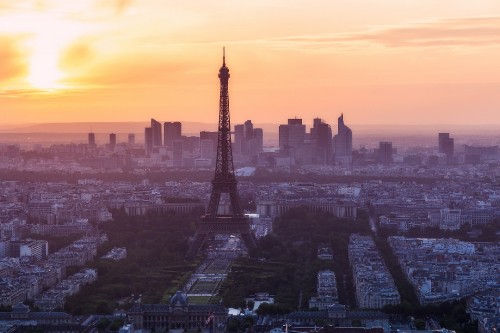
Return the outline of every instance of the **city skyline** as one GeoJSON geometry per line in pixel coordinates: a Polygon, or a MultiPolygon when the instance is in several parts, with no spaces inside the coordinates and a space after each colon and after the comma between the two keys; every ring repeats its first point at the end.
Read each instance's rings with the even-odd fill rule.
{"type": "Polygon", "coordinates": [[[365,0],[335,2],[319,1],[313,5],[301,1],[291,4],[283,1],[240,3],[225,2],[214,4],[119,1],[95,1],[68,3],[53,1],[0,2],[0,12],[3,17],[0,29],[3,62],[0,66],[0,97],[3,112],[2,124],[20,123],[103,121],[141,121],[149,116],[156,119],[187,121],[209,121],[217,113],[216,84],[212,73],[219,61],[221,48],[225,45],[236,78],[231,86],[233,122],[244,123],[250,113],[256,123],[280,123],[294,115],[304,119],[321,118],[333,125],[339,114],[349,114],[349,124],[427,125],[446,124],[500,124],[498,91],[500,70],[496,61],[500,52],[498,44],[500,4],[493,1],[467,2],[445,1],[440,8],[432,1],[411,1],[403,3],[391,0],[375,3],[365,0]]]}

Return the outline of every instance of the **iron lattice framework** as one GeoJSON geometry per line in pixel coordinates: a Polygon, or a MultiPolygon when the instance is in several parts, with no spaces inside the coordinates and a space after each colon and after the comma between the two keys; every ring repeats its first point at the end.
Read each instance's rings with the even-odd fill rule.
{"type": "Polygon", "coordinates": [[[197,228],[194,240],[191,244],[187,256],[191,257],[196,255],[211,236],[218,233],[235,233],[240,234],[247,247],[252,248],[256,246],[255,237],[249,226],[249,220],[245,216],[241,207],[237,190],[237,183],[234,171],[231,140],[229,104],[228,83],[230,75],[225,62],[225,51],[223,57],[223,64],[219,71],[220,87],[219,115],[218,130],[218,138],[216,162],[215,174],[212,184],[212,190],[208,207],[207,214],[203,216],[197,228]],[[218,214],[221,195],[226,192],[229,196],[231,207],[231,215],[222,215],[218,214]]]}

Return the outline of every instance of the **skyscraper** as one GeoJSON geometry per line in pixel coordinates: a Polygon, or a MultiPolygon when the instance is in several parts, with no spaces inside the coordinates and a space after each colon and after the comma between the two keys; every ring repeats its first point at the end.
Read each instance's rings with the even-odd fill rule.
{"type": "Polygon", "coordinates": [[[338,119],[338,133],[334,136],[335,162],[340,164],[344,166],[350,166],[352,163],[352,133],[351,129],[344,124],[343,113],[338,119]]]}
{"type": "Polygon", "coordinates": [[[438,133],[438,145],[439,153],[444,153],[445,151],[445,140],[450,138],[450,134],[448,133],[438,133]]]}
{"type": "Polygon", "coordinates": [[[298,118],[288,119],[288,125],[279,125],[279,145],[280,149],[288,153],[297,149],[304,144],[306,128],[302,123],[302,119],[298,118]]]}
{"type": "Polygon", "coordinates": [[[324,122],[319,118],[315,118],[313,121],[313,128],[311,128],[311,132],[310,139],[315,145],[318,149],[318,154],[323,154],[323,163],[327,163],[331,162],[332,156],[332,131],[330,125],[324,122]]]}
{"type": "Polygon", "coordinates": [[[164,145],[169,147],[172,146],[172,142],[175,140],[181,140],[182,136],[182,124],[179,122],[165,122],[164,125],[164,145]]]}
{"type": "Polygon", "coordinates": [[[88,134],[88,145],[91,146],[95,146],[96,142],[95,144],[95,133],[91,132],[89,133],[88,134]]]}
{"type": "Polygon", "coordinates": [[[162,128],[161,123],[155,120],[156,119],[151,119],[152,138],[153,142],[152,141],[153,146],[162,146],[162,128]]]}
{"type": "Polygon", "coordinates": [[[212,141],[213,145],[212,144],[214,154],[211,158],[215,157],[215,153],[218,141],[218,132],[202,131],[200,133],[200,144],[201,142],[201,141],[208,140],[212,141]]]}
{"type": "Polygon", "coordinates": [[[254,128],[251,120],[246,120],[244,124],[245,128],[245,137],[246,141],[250,140],[253,138],[254,134],[254,128]]]}
{"type": "Polygon", "coordinates": [[[109,136],[109,142],[110,148],[113,152],[114,151],[116,144],[116,135],[115,133],[111,133],[109,136]]]}
{"type": "Polygon", "coordinates": [[[243,154],[247,158],[251,158],[256,157],[258,153],[262,152],[263,144],[263,130],[260,128],[254,128],[253,124],[251,120],[247,120],[244,124],[239,124],[234,126],[234,141],[235,153],[239,153],[243,154]]]}
{"type": "Polygon", "coordinates": [[[234,148],[233,152],[236,154],[240,154],[244,153],[245,147],[244,148],[245,134],[245,126],[242,124],[238,124],[234,126],[234,148]]]}
{"type": "Polygon", "coordinates": [[[454,148],[454,138],[451,138],[449,133],[439,133],[438,136],[439,152],[445,154],[446,158],[447,164],[451,164],[453,162],[454,148]]]}
{"type": "Polygon", "coordinates": [[[150,127],[146,127],[145,130],[145,143],[144,148],[145,146],[145,152],[146,156],[150,156],[151,153],[153,149],[153,143],[152,128],[150,127]]]}
{"type": "Polygon", "coordinates": [[[183,165],[183,141],[181,140],[175,140],[173,141],[172,142],[172,146],[173,166],[175,168],[181,168],[183,165]]]}
{"type": "Polygon", "coordinates": [[[392,142],[379,142],[378,159],[381,164],[388,165],[393,163],[393,151],[392,142]]]}

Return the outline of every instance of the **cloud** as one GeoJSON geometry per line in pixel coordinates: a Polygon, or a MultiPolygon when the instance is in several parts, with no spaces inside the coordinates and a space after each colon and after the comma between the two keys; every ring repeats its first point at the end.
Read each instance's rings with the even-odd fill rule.
{"type": "Polygon", "coordinates": [[[278,47],[290,47],[291,45],[318,48],[345,46],[364,46],[372,44],[388,47],[432,47],[455,46],[470,46],[475,47],[500,45],[500,17],[472,17],[470,18],[442,19],[426,22],[422,22],[405,25],[388,27],[378,27],[364,32],[309,36],[298,36],[267,40],[268,43],[276,42],[278,47]]]}
{"type": "Polygon", "coordinates": [[[132,2],[132,0],[116,0],[116,4],[115,9],[116,7],[116,13],[119,14],[123,13],[131,4],[132,2]]]}
{"type": "Polygon", "coordinates": [[[60,62],[62,68],[70,71],[74,68],[84,65],[90,61],[94,56],[94,52],[91,43],[92,43],[91,38],[82,38],[65,49],[62,55],[60,62]]]}
{"type": "Polygon", "coordinates": [[[23,37],[11,36],[0,36],[0,83],[3,83],[21,76],[25,74],[27,70],[26,65],[22,60],[23,59],[19,47],[19,39],[23,37]]]}

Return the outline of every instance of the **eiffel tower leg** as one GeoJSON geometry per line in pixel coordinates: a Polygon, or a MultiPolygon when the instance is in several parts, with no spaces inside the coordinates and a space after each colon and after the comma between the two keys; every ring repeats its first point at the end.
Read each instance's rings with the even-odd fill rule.
{"type": "Polygon", "coordinates": [[[218,209],[220,200],[221,192],[216,190],[212,190],[208,207],[208,215],[212,216],[216,216],[217,214],[218,209]]]}

